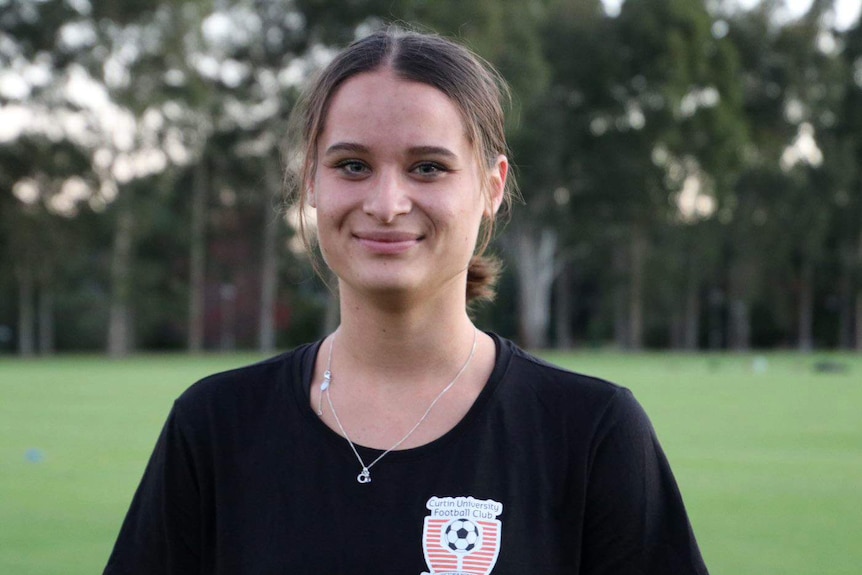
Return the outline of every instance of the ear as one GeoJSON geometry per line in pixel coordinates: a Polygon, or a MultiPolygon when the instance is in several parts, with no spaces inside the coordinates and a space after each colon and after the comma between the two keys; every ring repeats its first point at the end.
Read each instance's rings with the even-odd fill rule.
{"type": "Polygon", "coordinates": [[[489,218],[493,218],[498,211],[503,201],[507,176],[509,169],[508,159],[505,155],[501,154],[496,158],[494,165],[489,169],[489,194],[488,201],[484,215],[489,218]]]}
{"type": "Polygon", "coordinates": [[[306,203],[313,208],[317,208],[315,189],[312,181],[305,184],[303,193],[305,194],[306,203]]]}

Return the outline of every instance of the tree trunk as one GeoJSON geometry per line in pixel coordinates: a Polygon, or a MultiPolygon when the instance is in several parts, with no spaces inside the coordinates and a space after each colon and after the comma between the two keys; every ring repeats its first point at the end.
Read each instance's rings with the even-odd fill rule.
{"type": "Polygon", "coordinates": [[[34,327],[35,313],[35,283],[31,269],[21,267],[17,274],[19,291],[18,312],[18,352],[23,357],[32,357],[35,353],[35,331],[34,327]]]}
{"type": "Polygon", "coordinates": [[[612,261],[613,273],[613,329],[615,346],[619,349],[627,349],[629,344],[627,313],[627,288],[626,284],[627,278],[627,255],[623,245],[617,244],[613,247],[612,261]]]}
{"type": "Polygon", "coordinates": [[[855,304],[855,350],[861,352],[862,352],[862,289],[858,289],[856,293],[855,304]]]}
{"type": "Polygon", "coordinates": [[[643,308],[643,296],[644,270],[647,247],[647,239],[640,227],[633,228],[631,240],[630,283],[628,305],[629,333],[629,349],[640,351],[643,347],[644,331],[643,308]]]}
{"type": "Polygon", "coordinates": [[[679,350],[684,348],[685,325],[685,318],[684,311],[677,306],[674,305],[670,315],[670,319],[668,325],[668,331],[670,347],[674,350],[679,350]]]}
{"type": "Polygon", "coordinates": [[[118,205],[119,211],[114,232],[111,267],[111,297],[109,317],[107,351],[110,357],[121,357],[127,355],[131,349],[130,301],[131,285],[131,257],[133,238],[133,215],[128,205],[118,205]]]}
{"type": "Polygon", "coordinates": [[[853,308],[854,304],[853,299],[854,295],[853,288],[853,253],[845,247],[842,250],[840,260],[840,267],[838,285],[838,311],[839,315],[838,322],[838,348],[844,350],[850,350],[853,346],[853,334],[852,330],[853,308]]]}
{"type": "Polygon", "coordinates": [[[53,355],[54,351],[54,293],[49,280],[43,278],[38,295],[39,335],[39,353],[42,355],[53,355]]]}
{"type": "Polygon", "coordinates": [[[195,168],[193,177],[191,222],[189,288],[188,347],[189,351],[193,353],[201,352],[204,347],[204,333],[205,325],[204,306],[206,285],[205,281],[207,192],[208,186],[205,161],[202,157],[195,168]]]}
{"type": "Polygon", "coordinates": [[[700,299],[700,276],[698,264],[695,257],[693,255],[688,263],[688,276],[686,285],[685,304],[685,313],[683,323],[682,348],[691,351],[697,350],[699,341],[701,304],[700,299]]]}
{"type": "Polygon", "coordinates": [[[737,260],[731,264],[729,283],[728,306],[728,347],[734,351],[741,352],[750,350],[751,330],[749,302],[750,294],[748,288],[752,275],[749,262],[737,260]]]}
{"type": "MultiPolygon", "coordinates": [[[[857,283],[856,287],[855,304],[855,316],[854,320],[855,328],[855,350],[862,352],[862,286],[857,283]]],[[[860,232],[857,249],[856,270],[862,269],[862,232],[860,232]]],[[[857,278],[857,282],[859,282],[862,278],[857,278]]]]}
{"type": "Polygon", "coordinates": [[[717,287],[712,287],[709,292],[708,303],[708,314],[707,318],[708,322],[708,349],[715,351],[721,349],[724,341],[724,333],[723,308],[725,297],[721,289],[717,287]]]}
{"type": "Polygon", "coordinates": [[[574,338],[572,332],[573,306],[573,273],[571,265],[566,264],[562,266],[556,278],[555,295],[556,299],[555,322],[556,348],[567,350],[574,348],[574,338]]]}
{"type": "Polygon", "coordinates": [[[522,229],[514,236],[518,285],[519,323],[522,346],[531,349],[539,349],[547,347],[547,338],[550,321],[551,298],[555,269],[554,270],[557,239],[556,231],[546,227],[536,235],[522,229]]]}
{"type": "Polygon", "coordinates": [[[750,312],[748,302],[743,299],[734,299],[730,301],[729,318],[729,348],[738,352],[744,352],[750,350],[750,334],[751,330],[750,321],[750,312]]]}
{"type": "Polygon", "coordinates": [[[809,255],[804,255],[802,263],[799,281],[798,318],[798,350],[805,352],[810,352],[813,348],[813,297],[814,267],[809,255]]]}
{"type": "Polygon", "coordinates": [[[278,259],[277,246],[279,227],[281,221],[280,214],[273,210],[269,198],[276,197],[280,186],[280,180],[277,161],[273,161],[267,169],[266,189],[263,214],[264,223],[263,247],[261,273],[261,292],[259,314],[259,335],[258,340],[259,350],[263,353],[272,353],[276,346],[275,313],[278,275],[277,270],[278,259]]]}
{"type": "Polygon", "coordinates": [[[842,278],[840,287],[839,304],[838,343],[838,348],[842,350],[850,350],[853,346],[852,322],[853,314],[853,296],[850,282],[842,278]]]}

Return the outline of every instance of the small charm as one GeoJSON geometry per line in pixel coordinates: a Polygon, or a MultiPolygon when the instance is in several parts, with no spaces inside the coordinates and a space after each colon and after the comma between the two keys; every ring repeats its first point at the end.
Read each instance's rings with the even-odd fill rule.
{"type": "Polygon", "coordinates": [[[331,381],[331,373],[328,369],[324,372],[323,379],[319,391],[319,396],[317,413],[318,417],[323,415],[323,393],[329,388],[331,381]]]}
{"type": "Polygon", "coordinates": [[[357,481],[362,484],[371,483],[371,477],[370,472],[368,468],[363,468],[361,472],[357,475],[357,481]]]}

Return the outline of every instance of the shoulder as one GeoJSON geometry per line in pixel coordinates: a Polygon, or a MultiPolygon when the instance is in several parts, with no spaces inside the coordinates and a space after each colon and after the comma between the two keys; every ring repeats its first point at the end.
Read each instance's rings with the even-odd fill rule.
{"type": "Polygon", "coordinates": [[[257,363],[210,375],[194,383],[176,399],[174,410],[181,419],[200,423],[205,419],[220,418],[252,418],[263,410],[278,405],[284,405],[291,399],[293,387],[302,380],[302,371],[309,353],[316,351],[317,344],[306,344],[297,348],[257,363]]]}
{"type": "Polygon", "coordinates": [[[514,394],[524,399],[531,398],[555,412],[566,411],[582,417],[588,415],[591,420],[600,419],[618,406],[632,403],[637,404],[629,390],[619,384],[591,375],[584,374],[555,365],[537,357],[520,348],[509,340],[499,338],[500,356],[508,358],[504,378],[504,393],[514,394]]]}

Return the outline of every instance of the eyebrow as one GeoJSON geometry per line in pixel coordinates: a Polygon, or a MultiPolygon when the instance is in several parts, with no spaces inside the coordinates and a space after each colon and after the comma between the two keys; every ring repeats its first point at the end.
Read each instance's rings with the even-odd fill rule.
{"type": "MultiPolygon", "coordinates": [[[[457,159],[457,155],[447,148],[438,146],[415,146],[408,149],[408,153],[412,156],[425,155],[435,155],[445,157],[451,159],[457,159]]],[[[363,153],[370,153],[369,148],[359,143],[347,142],[338,142],[330,146],[325,150],[324,155],[328,155],[340,152],[363,153]]]]}
{"type": "Polygon", "coordinates": [[[324,155],[329,155],[333,153],[342,152],[367,153],[369,151],[367,147],[358,143],[340,142],[330,146],[325,150],[324,155]]]}

